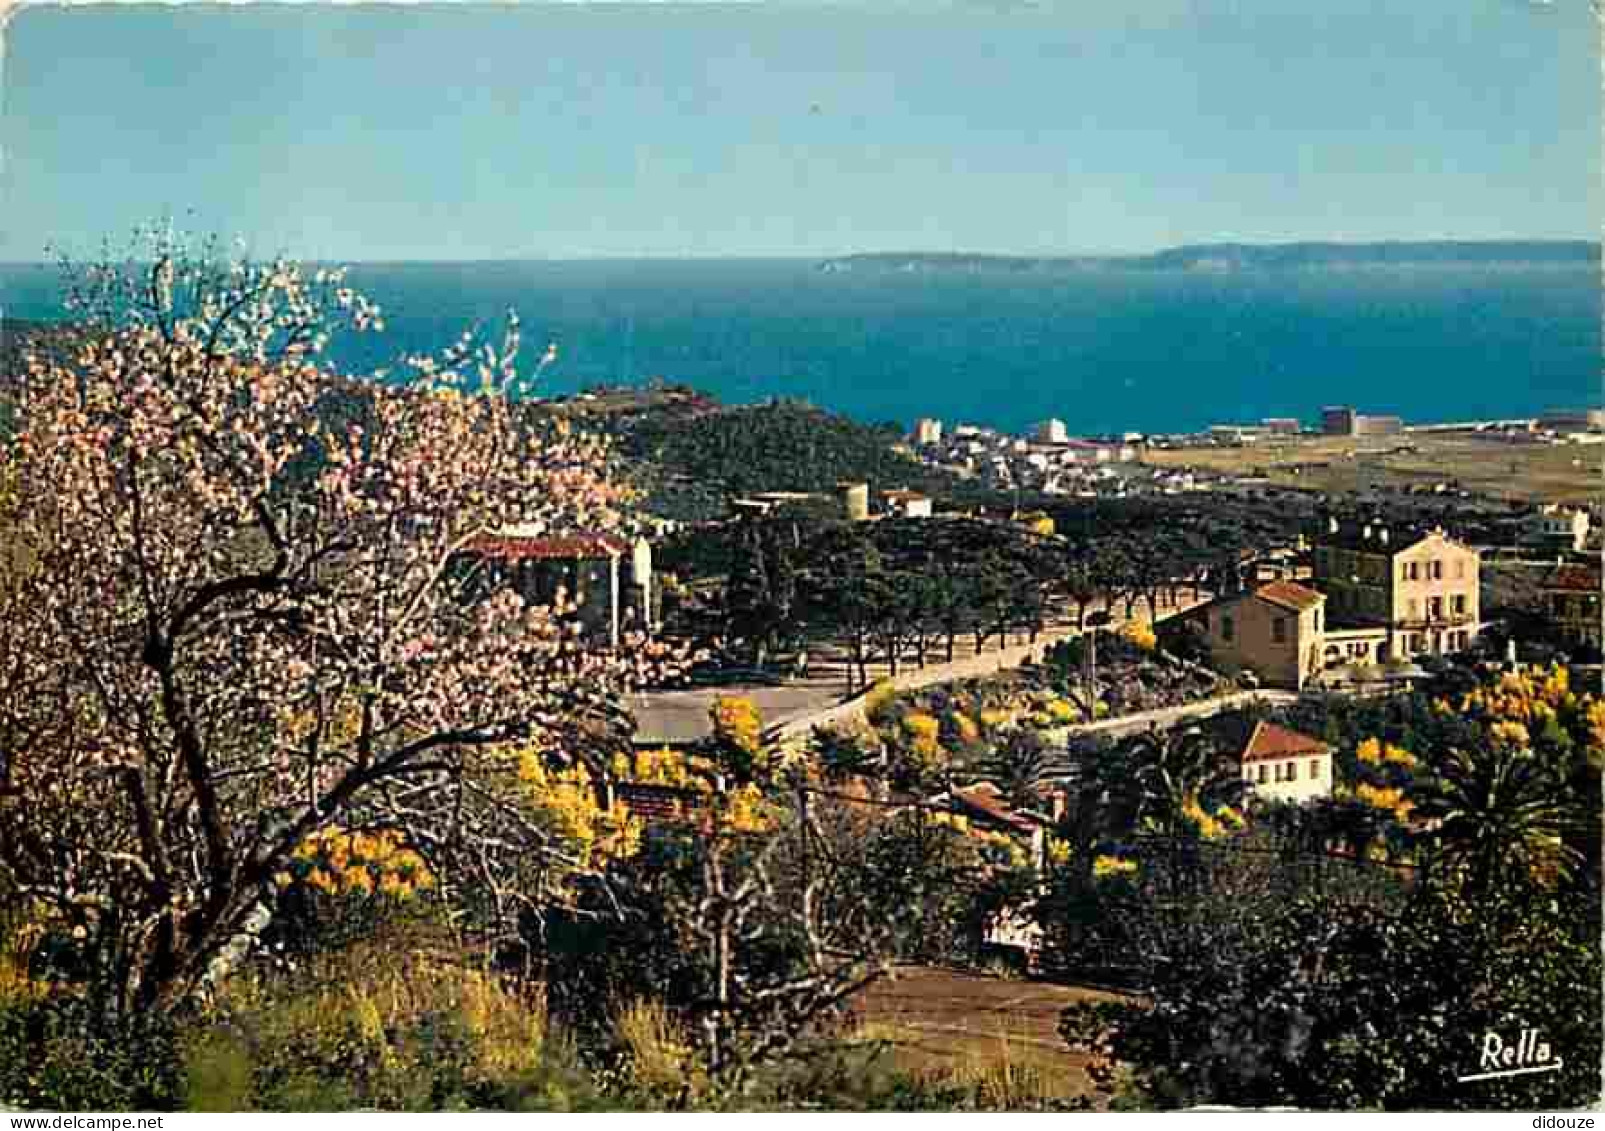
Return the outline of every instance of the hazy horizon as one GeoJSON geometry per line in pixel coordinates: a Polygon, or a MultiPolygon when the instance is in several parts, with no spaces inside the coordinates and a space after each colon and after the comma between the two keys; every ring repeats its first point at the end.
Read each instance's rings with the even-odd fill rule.
{"type": "MultiPolygon", "coordinates": [[[[445,258],[344,258],[308,260],[304,262],[374,266],[447,264],[469,266],[474,264],[680,262],[815,262],[858,256],[971,256],[987,258],[1056,260],[1095,259],[1136,259],[1184,248],[1223,246],[1270,248],[1303,246],[1373,247],[1411,245],[1449,245],[1458,246],[1586,244],[1596,248],[1605,247],[1605,238],[1594,235],[1570,237],[1468,237],[1404,238],[1380,240],[1347,240],[1312,238],[1254,241],[1203,241],[1167,245],[1126,252],[1109,252],[1084,250],[1032,252],[987,248],[881,247],[848,249],[817,254],[734,254],[720,255],[630,254],[575,256],[514,255],[465,259],[445,258]]],[[[0,259],[0,267],[57,267],[53,259],[0,259]]],[[[1579,265],[1567,261],[1554,266],[1571,267],[1579,265]]]]}

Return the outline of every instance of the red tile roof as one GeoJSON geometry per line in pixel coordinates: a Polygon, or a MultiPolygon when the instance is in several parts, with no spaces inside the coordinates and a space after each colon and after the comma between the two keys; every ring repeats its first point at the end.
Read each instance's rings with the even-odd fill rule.
{"type": "Polygon", "coordinates": [[[625,805],[630,814],[652,824],[688,824],[699,823],[709,810],[709,795],[698,790],[633,782],[621,782],[614,785],[614,797],[625,805]]]}
{"type": "Polygon", "coordinates": [[[1014,811],[996,786],[988,782],[982,782],[965,788],[953,790],[951,795],[956,807],[972,810],[975,816],[987,821],[1006,826],[1016,831],[1029,833],[1036,828],[1036,822],[1014,811]]]}
{"type": "Polygon", "coordinates": [[[577,535],[532,537],[512,535],[486,535],[473,540],[468,547],[470,551],[489,557],[514,560],[531,559],[598,559],[622,555],[630,550],[629,543],[615,535],[605,534],[575,534],[577,535]]]}
{"type": "Polygon", "coordinates": [[[1543,588],[1589,593],[1599,593],[1601,589],[1601,574],[1599,569],[1577,564],[1569,564],[1556,567],[1549,572],[1542,583],[1543,588]]]}
{"type": "Polygon", "coordinates": [[[1261,721],[1256,725],[1240,755],[1240,761],[1245,763],[1274,760],[1283,760],[1291,757],[1326,754],[1330,750],[1326,743],[1314,738],[1269,722],[1261,721]]]}
{"type": "Polygon", "coordinates": [[[1295,582],[1282,580],[1271,582],[1254,590],[1254,596],[1278,605],[1300,612],[1319,606],[1326,600],[1323,594],[1295,582]]]}

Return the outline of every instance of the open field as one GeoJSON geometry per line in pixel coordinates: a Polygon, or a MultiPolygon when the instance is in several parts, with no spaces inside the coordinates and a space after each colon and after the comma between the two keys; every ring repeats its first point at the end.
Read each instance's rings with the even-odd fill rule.
{"type": "Polygon", "coordinates": [[[1070,1050],[1056,1030],[1061,1010],[1076,1002],[1117,999],[1118,995],[1094,989],[991,977],[927,967],[902,967],[894,978],[875,983],[854,1003],[853,1012],[861,1036],[885,1041],[900,1068],[936,1079],[990,1080],[994,1087],[1014,1087],[1061,1100],[1084,1095],[1098,1103],[1100,1096],[1086,1072],[1087,1056],[1070,1050]]]}
{"type": "Polygon", "coordinates": [[[1200,448],[1145,452],[1144,463],[1160,467],[1187,467],[1228,474],[1262,474],[1278,485],[1309,488],[1331,493],[1355,493],[1371,488],[1452,482],[1483,497],[1557,502],[1592,502],[1600,499],[1605,446],[1517,444],[1476,433],[1416,433],[1371,437],[1305,437],[1263,442],[1238,448],[1200,448]]]}

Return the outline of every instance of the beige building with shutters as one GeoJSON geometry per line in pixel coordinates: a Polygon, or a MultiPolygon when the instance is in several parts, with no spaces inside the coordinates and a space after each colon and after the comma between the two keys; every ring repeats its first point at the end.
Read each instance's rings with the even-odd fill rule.
{"type": "Polygon", "coordinates": [[[1198,614],[1216,664],[1228,664],[1251,671],[1266,684],[1301,689],[1322,667],[1325,596],[1294,581],[1274,581],[1248,591],[1219,598],[1203,607],[1198,614]]]}
{"type": "Polygon", "coordinates": [[[1440,529],[1397,535],[1381,524],[1367,524],[1352,530],[1330,529],[1314,546],[1314,584],[1328,595],[1328,613],[1334,629],[1385,631],[1385,639],[1373,658],[1378,662],[1463,651],[1471,645],[1480,630],[1480,554],[1473,548],[1450,538],[1440,529]]]}

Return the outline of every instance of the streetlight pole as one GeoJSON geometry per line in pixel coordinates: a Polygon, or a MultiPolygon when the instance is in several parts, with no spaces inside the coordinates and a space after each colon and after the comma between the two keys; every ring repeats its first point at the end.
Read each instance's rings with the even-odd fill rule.
{"type": "Polygon", "coordinates": [[[1089,712],[1095,715],[1097,702],[1096,689],[1096,636],[1099,628],[1106,626],[1110,623],[1110,615],[1106,609],[1089,614],[1087,618],[1087,646],[1084,652],[1087,703],[1089,712]]]}

